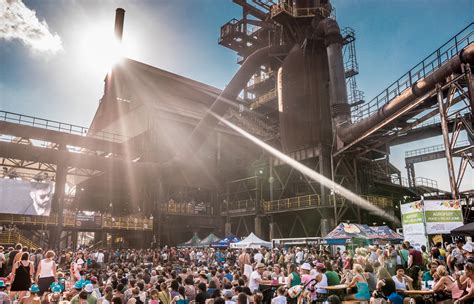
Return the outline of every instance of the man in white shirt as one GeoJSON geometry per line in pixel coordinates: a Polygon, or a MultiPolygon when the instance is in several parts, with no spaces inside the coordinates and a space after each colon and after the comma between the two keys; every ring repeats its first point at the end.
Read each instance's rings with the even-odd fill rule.
{"type": "Polygon", "coordinates": [[[254,259],[255,263],[258,263],[256,264],[262,263],[263,257],[263,256],[258,250],[254,255],[254,259]]]}
{"type": "Polygon", "coordinates": [[[265,269],[265,265],[263,263],[259,263],[258,265],[257,263],[255,270],[251,273],[249,281],[249,288],[252,293],[255,293],[259,291],[259,288],[260,284],[269,285],[271,285],[271,280],[263,280],[262,277],[261,277],[265,269]]]}
{"type": "Polygon", "coordinates": [[[299,248],[298,247],[297,252],[295,256],[295,260],[298,265],[301,265],[304,259],[304,252],[299,248]]]}
{"type": "Polygon", "coordinates": [[[104,260],[105,256],[103,252],[101,251],[103,250],[99,250],[96,254],[96,256],[95,256],[97,264],[102,268],[104,264],[104,260]]]}

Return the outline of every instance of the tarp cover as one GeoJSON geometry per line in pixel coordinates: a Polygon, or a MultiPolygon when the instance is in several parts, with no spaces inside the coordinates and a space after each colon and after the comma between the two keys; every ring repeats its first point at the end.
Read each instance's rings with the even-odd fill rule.
{"type": "Polygon", "coordinates": [[[403,236],[397,233],[389,227],[385,225],[381,226],[374,226],[369,228],[374,232],[369,235],[369,238],[373,240],[378,240],[392,242],[399,242],[404,240],[403,236]]]}
{"type": "Polygon", "coordinates": [[[369,241],[369,234],[376,234],[366,225],[341,223],[324,238],[329,244],[334,245],[340,245],[345,244],[351,242],[364,243],[369,241]]]}
{"type": "Polygon", "coordinates": [[[237,243],[234,243],[230,244],[231,249],[232,248],[256,248],[265,247],[270,248],[272,247],[271,243],[263,240],[257,237],[254,233],[249,233],[251,234],[241,241],[237,243]]]}
{"type": "Polygon", "coordinates": [[[214,248],[228,248],[230,244],[240,242],[240,238],[234,235],[228,235],[230,236],[226,236],[225,238],[218,241],[212,243],[210,246],[214,248]]]}
{"type": "Polygon", "coordinates": [[[197,234],[194,234],[192,238],[186,242],[178,245],[178,247],[194,247],[198,246],[198,245],[201,241],[197,234]]]}
{"type": "Polygon", "coordinates": [[[220,240],[221,239],[212,233],[210,233],[207,237],[201,240],[197,245],[199,247],[209,247],[212,243],[220,240]]]}
{"type": "Polygon", "coordinates": [[[470,223],[469,223],[455,229],[451,231],[451,234],[457,236],[474,236],[474,222],[470,223]]]}

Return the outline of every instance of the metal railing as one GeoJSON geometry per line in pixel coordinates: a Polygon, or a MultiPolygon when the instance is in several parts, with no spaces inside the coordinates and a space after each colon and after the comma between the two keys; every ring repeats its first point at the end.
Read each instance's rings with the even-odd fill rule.
{"type": "Polygon", "coordinates": [[[273,89],[268,92],[258,97],[251,103],[249,108],[252,109],[254,109],[276,98],[277,98],[277,91],[274,89],[273,89]]]}
{"type": "Polygon", "coordinates": [[[193,215],[211,215],[213,210],[209,207],[204,205],[204,206],[198,204],[184,203],[173,203],[167,202],[169,203],[161,203],[160,208],[161,212],[166,213],[172,214],[193,215]]]}
{"type": "MultiPolygon", "coordinates": [[[[411,150],[405,152],[405,158],[422,155],[430,153],[440,152],[445,150],[444,144],[441,144],[437,145],[411,150]]],[[[469,145],[469,141],[465,140],[461,141],[460,141],[455,144],[454,148],[457,148],[469,145]]]]}
{"type": "Polygon", "coordinates": [[[127,141],[129,137],[117,134],[100,131],[95,132],[95,130],[80,126],[62,122],[35,117],[21,114],[4,111],[0,111],[0,121],[2,121],[49,130],[57,131],[85,137],[89,137],[113,142],[120,143],[127,141]]]}
{"type": "MultiPolygon", "coordinates": [[[[151,230],[153,226],[153,220],[148,218],[128,217],[119,217],[108,214],[102,214],[102,228],[132,229],[135,230],[151,230]]],[[[0,224],[28,225],[41,226],[54,226],[58,225],[58,214],[51,213],[50,216],[32,216],[12,214],[0,214],[0,224]]],[[[63,214],[63,221],[62,225],[69,228],[76,227],[76,214],[72,211],[66,210],[63,214]]]]}
{"type": "Polygon", "coordinates": [[[4,231],[0,232],[0,244],[7,245],[17,244],[19,243],[29,248],[29,249],[34,248],[40,248],[40,246],[22,234],[17,231],[11,230],[6,230],[8,231],[4,231]]]}
{"type": "Polygon", "coordinates": [[[307,195],[305,196],[301,196],[289,198],[270,201],[263,201],[261,206],[264,213],[269,213],[288,210],[297,209],[307,208],[312,207],[321,206],[321,201],[319,195],[307,195]]]}
{"type": "Polygon", "coordinates": [[[331,11],[328,10],[321,7],[312,7],[298,8],[295,6],[291,6],[285,2],[279,2],[281,3],[271,6],[271,16],[272,18],[280,13],[284,12],[294,17],[313,17],[317,15],[325,17],[336,17],[331,15],[331,11]]]}
{"type": "Polygon", "coordinates": [[[225,213],[240,211],[255,211],[256,209],[256,201],[253,199],[250,199],[246,200],[242,200],[230,202],[225,202],[223,206],[222,212],[225,213]]]}
{"type": "MultiPolygon", "coordinates": [[[[269,201],[262,201],[260,205],[260,211],[263,213],[272,213],[293,210],[300,210],[323,206],[320,196],[321,195],[314,194],[310,195],[307,195],[269,201]]],[[[233,214],[256,212],[256,200],[242,200],[238,201],[225,203],[222,210],[222,214],[233,214]]],[[[360,196],[374,205],[382,208],[391,207],[394,205],[393,198],[373,195],[362,195],[360,196]]],[[[337,206],[340,206],[347,201],[345,198],[338,196],[328,196],[328,203],[328,207],[333,206],[335,201],[337,206]]]]}
{"type": "Polygon", "coordinates": [[[472,22],[448,41],[416,65],[405,74],[386,88],[386,89],[370,101],[352,112],[352,120],[355,122],[363,119],[369,116],[396,97],[400,95],[404,91],[409,88],[418,81],[429,75],[450,59],[461,52],[465,47],[474,42],[474,22],[472,22]]]}
{"type": "Polygon", "coordinates": [[[415,185],[418,186],[422,186],[431,188],[438,189],[438,184],[436,180],[431,179],[423,177],[416,177],[415,181],[415,185]]]}

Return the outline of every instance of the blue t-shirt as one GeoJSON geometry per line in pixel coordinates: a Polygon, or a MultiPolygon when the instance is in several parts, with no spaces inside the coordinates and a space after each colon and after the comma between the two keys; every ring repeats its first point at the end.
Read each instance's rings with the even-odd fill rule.
{"type": "Polygon", "coordinates": [[[387,299],[391,301],[394,304],[403,304],[403,299],[398,293],[394,292],[387,298],[387,299]]]}

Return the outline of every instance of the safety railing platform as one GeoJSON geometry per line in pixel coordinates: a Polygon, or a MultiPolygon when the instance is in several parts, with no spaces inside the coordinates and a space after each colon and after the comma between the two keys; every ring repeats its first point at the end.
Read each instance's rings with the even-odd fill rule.
{"type": "Polygon", "coordinates": [[[101,131],[97,131],[81,126],[71,124],[52,120],[45,119],[37,117],[10,112],[0,110],[0,121],[8,122],[22,125],[71,134],[80,136],[89,137],[102,140],[118,143],[122,143],[130,139],[129,137],[117,134],[101,131]]]}
{"type": "Polygon", "coordinates": [[[419,63],[412,68],[405,74],[391,84],[383,91],[371,100],[368,102],[358,107],[352,111],[352,119],[354,123],[369,116],[398,96],[404,91],[412,86],[418,81],[428,76],[444,64],[444,63],[458,54],[470,44],[474,42],[474,22],[472,22],[440,47],[429,55],[419,63]]]}

